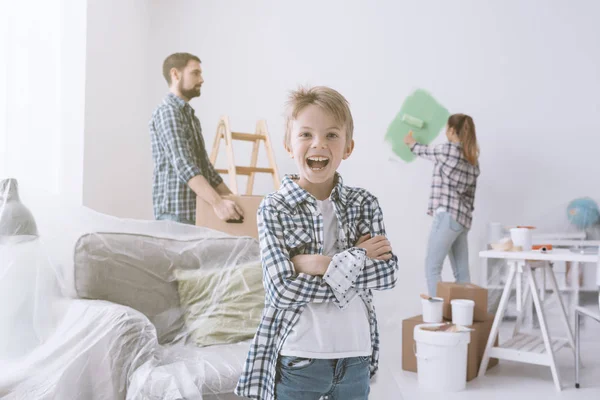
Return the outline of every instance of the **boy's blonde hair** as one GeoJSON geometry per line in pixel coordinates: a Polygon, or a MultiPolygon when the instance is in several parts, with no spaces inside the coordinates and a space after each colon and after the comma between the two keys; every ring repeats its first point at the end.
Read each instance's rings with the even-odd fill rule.
{"type": "Polygon", "coordinates": [[[291,92],[286,103],[286,114],[285,112],[286,126],[284,144],[287,148],[291,147],[291,135],[292,123],[303,109],[310,105],[315,105],[323,110],[333,116],[336,122],[344,126],[346,130],[346,141],[347,145],[353,138],[353,120],[348,101],[338,92],[331,88],[323,86],[316,86],[311,88],[305,87],[300,87],[296,90],[291,92]]]}

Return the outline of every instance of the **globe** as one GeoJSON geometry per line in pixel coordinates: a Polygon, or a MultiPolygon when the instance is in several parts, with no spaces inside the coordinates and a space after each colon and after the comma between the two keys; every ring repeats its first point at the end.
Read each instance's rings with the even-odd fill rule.
{"type": "Polygon", "coordinates": [[[573,200],[568,204],[567,211],[567,216],[570,223],[581,229],[585,229],[597,223],[600,219],[600,211],[597,203],[592,199],[588,197],[578,198],[573,200]]]}

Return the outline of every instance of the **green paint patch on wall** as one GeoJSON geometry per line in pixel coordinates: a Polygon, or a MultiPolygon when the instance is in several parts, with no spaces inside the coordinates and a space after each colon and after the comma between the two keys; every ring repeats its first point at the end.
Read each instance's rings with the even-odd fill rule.
{"type": "Polygon", "coordinates": [[[447,109],[443,106],[430,94],[422,89],[418,89],[405,99],[400,111],[390,125],[385,136],[385,141],[391,146],[393,151],[398,157],[407,162],[413,161],[416,157],[404,143],[404,137],[412,130],[415,138],[419,143],[426,144],[433,142],[443,128],[445,127],[450,114],[447,109]]]}

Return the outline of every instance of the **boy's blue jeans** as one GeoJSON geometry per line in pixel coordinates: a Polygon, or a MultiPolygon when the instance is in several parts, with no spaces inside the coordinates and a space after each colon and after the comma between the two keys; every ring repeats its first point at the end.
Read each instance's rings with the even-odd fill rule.
{"type": "Polygon", "coordinates": [[[370,357],[355,357],[339,359],[311,359],[287,356],[280,356],[278,361],[276,382],[275,386],[276,400],[367,400],[370,389],[370,357]]]}
{"type": "Polygon", "coordinates": [[[437,284],[441,279],[441,274],[444,260],[447,254],[450,261],[456,281],[460,283],[466,283],[470,282],[468,250],[468,240],[467,242],[468,229],[456,221],[448,212],[443,211],[434,213],[434,217],[431,232],[429,238],[425,264],[426,270],[426,277],[429,295],[435,297],[437,284]]]}

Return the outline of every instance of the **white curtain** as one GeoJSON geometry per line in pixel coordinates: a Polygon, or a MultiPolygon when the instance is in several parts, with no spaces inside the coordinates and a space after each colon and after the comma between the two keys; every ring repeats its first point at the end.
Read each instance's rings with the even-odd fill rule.
{"type": "Polygon", "coordinates": [[[2,0],[0,3],[0,179],[6,176],[6,91],[6,67],[8,36],[8,14],[7,10],[8,6],[8,0],[2,0]]]}
{"type": "Polygon", "coordinates": [[[60,152],[60,70],[62,0],[24,0],[16,1],[2,0],[2,47],[0,47],[0,116],[2,120],[0,135],[2,158],[0,174],[17,178],[23,186],[50,193],[57,193],[60,152]]]}
{"type": "Polygon", "coordinates": [[[44,199],[50,196],[62,196],[76,204],[81,204],[83,155],[87,5],[87,0],[0,0],[0,177],[12,177],[18,179],[21,196],[31,208],[40,208],[37,214],[45,212],[44,199]]]}

